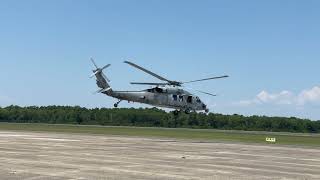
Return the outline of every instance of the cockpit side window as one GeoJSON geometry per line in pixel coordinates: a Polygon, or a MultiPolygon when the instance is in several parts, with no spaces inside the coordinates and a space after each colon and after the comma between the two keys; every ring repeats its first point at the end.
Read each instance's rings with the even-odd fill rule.
{"type": "Polygon", "coordinates": [[[179,101],[182,102],[184,101],[184,97],[181,95],[179,95],[179,101]]]}
{"type": "Polygon", "coordinates": [[[201,103],[201,101],[199,97],[196,97],[196,102],[201,103]]]}
{"type": "Polygon", "coordinates": [[[190,103],[192,103],[192,96],[188,96],[187,98],[187,102],[190,103]]]}
{"type": "Polygon", "coordinates": [[[177,101],[177,95],[172,95],[174,101],[177,101]]]}

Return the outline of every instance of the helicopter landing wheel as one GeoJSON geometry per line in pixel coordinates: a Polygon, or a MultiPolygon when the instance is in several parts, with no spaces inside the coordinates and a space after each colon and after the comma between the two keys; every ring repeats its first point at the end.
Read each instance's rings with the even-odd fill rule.
{"type": "Polygon", "coordinates": [[[185,114],[190,114],[190,110],[188,109],[186,109],[185,112],[185,114]]]}
{"type": "Polygon", "coordinates": [[[118,102],[114,104],[114,107],[117,108],[119,104],[122,100],[119,100],[118,102]]]}

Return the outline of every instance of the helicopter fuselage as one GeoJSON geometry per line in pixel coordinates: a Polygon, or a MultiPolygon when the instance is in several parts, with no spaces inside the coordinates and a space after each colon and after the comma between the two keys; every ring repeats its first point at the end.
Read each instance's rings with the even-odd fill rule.
{"type": "MultiPolygon", "coordinates": [[[[199,97],[195,96],[188,92],[182,89],[176,88],[155,87],[153,88],[140,91],[108,91],[103,93],[107,95],[116,98],[120,100],[125,100],[131,102],[136,102],[160,107],[171,108],[187,112],[194,111],[208,111],[207,106],[201,101],[199,97]]],[[[115,103],[115,107],[117,106],[115,103]]]]}

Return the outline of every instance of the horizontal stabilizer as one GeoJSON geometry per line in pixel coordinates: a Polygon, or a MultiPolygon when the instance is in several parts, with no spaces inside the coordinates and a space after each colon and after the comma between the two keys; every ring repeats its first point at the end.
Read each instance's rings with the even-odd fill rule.
{"type": "Polygon", "coordinates": [[[102,89],[101,94],[102,92],[106,92],[112,89],[111,88],[111,87],[104,89],[102,89]]]}
{"type": "Polygon", "coordinates": [[[106,92],[112,89],[111,88],[110,86],[109,88],[103,89],[97,90],[99,91],[94,92],[94,94],[106,92]]]}

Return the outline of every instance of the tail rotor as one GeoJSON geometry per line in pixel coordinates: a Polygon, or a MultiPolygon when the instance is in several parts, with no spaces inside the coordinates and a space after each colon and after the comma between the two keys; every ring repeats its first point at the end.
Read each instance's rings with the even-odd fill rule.
{"type": "Polygon", "coordinates": [[[104,69],[108,68],[111,64],[108,64],[104,66],[101,68],[98,67],[93,58],[90,58],[93,64],[96,69],[94,71],[93,69],[93,74],[91,74],[90,78],[96,77],[97,84],[99,88],[102,88],[96,92],[100,93],[107,92],[112,90],[109,84],[107,83],[110,82],[110,81],[103,72],[104,69]]]}
{"type": "Polygon", "coordinates": [[[93,58],[90,58],[90,59],[97,70],[98,69],[99,69],[95,62],[93,58]]]}
{"type": "Polygon", "coordinates": [[[97,69],[93,70],[93,74],[89,77],[91,78],[95,76],[100,73],[101,73],[101,74],[105,80],[106,79],[109,83],[110,81],[105,75],[103,72],[103,70],[109,67],[110,66],[112,65],[110,64],[108,64],[101,68],[98,67],[93,58],[90,58],[90,59],[95,67],[97,69]]]}

